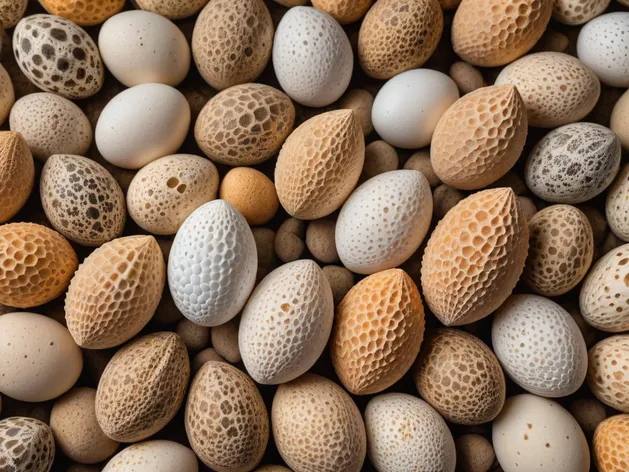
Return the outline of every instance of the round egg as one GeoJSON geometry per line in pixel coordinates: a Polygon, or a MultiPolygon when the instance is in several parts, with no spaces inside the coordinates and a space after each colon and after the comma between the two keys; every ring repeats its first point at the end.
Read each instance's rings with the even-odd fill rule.
{"type": "Polygon", "coordinates": [[[229,363],[236,364],[242,361],[242,357],[239,348],[239,319],[235,318],[224,324],[211,328],[211,343],[215,350],[216,354],[221,357],[229,363]]]}
{"type": "Polygon", "coordinates": [[[89,26],[96,25],[101,23],[111,16],[119,12],[124,6],[126,0],[41,0],[41,4],[50,14],[64,17],[82,26],[89,26]]]}
{"type": "Polygon", "coordinates": [[[151,440],[134,444],[124,449],[111,459],[105,466],[102,472],[171,472],[176,469],[179,472],[198,472],[198,464],[197,457],[191,449],[176,442],[165,440],[151,440]]]}
{"type": "Polygon", "coordinates": [[[553,0],[553,18],[562,23],[569,25],[580,25],[586,23],[605,12],[611,0],[553,0]]]}
{"type": "Polygon", "coordinates": [[[20,20],[23,17],[28,6],[28,0],[0,0],[0,24],[4,28],[9,29],[14,27],[20,20]]]}
{"type": "Polygon", "coordinates": [[[52,469],[55,456],[55,442],[52,431],[46,423],[30,417],[11,417],[0,420],[0,443],[2,447],[0,451],[0,463],[5,471],[20,472],[24,471],[35,472],[48,472],[52,469]]]}
{"type": "MultiPolygon", "coordinates": [[[[0,64],[0,125],[2,125],[10,113],[15,101],[15,93],[11,78],[6,69],[0,64]]],[[[0,40],[0,50],[2,45],[1,38],[0,40]]]]}
{"type": "Polygon", "coordinates": [[[27,144],[19,133],[14,132],[0,131],[0,223],[4,223],[11,219],[21,209],[28,199],[33,188],[35,175],[35,169],[32,154],[27,144]]]}
{"type": "Polygon", "coordinates": [[[606,218],[610,228],[615,235],[624,241],[629,241],[629,165],[625,165],[618,174],[614,182],[608,190],[606,204],[606,218]]]}
{"type": "Polygon", "coordinates": [[[599,342],[589,350],[589,363],[587,377],[587,383],[592,393],[604,404],[624,413],[629,413],[629,373],[627,369],[629,362],[629,334],[611,336],[599,342]]]}
{"type": "Polygon", "coordinates": [[[177,20],[190,17],[197,13],[207,4],[209,0],[187,0],[183,2],[179,0],[135,0],[137,7],[143,10],[153,12],[172,20],[177,20]]]}
{"type": "Polygon", "coordinates": [[[279,207],[279,202],[273,181],[264,174],[256,169],[245,167],[239,167],[231,170],[223,177],[219,194],[220,198],[232,204],[245,218],[249,225],[253,226],[266,224],[273,218],[279,207]]]}
{"type": "Polygon", "coordinates": [[[623,94],[614,105],[610,119],[610,129],[619,137],[622,146],[624,150],[629,150],[629,91],[625,91],[623,94]]]}
{"type": "Polygon", "coordinates": [[[361,127],[365,136],[367,136],[374,131],[371,115],[374,98],[372,94],[366,90],[362,89],[351,89],[339,100],[339,107],[345,109],[349,109],[353,111],[359,120],[361,127]]]}
{"type": "Polygon", "coordinates": [[[602,422],[596,429],[593,439],[594,459],[598,472],[622,472],[629,468],[629,415],[623,414],[613,416],[602,422]]]}
{"type": "Polygon", "coordinates": [[[491,470],[495,460],[495,454],[492,444],[485,437],[478,434],[463,434],[456,439],[455,443],[457,458],[457,466],[466,472],[487,472],[491,470]]]}

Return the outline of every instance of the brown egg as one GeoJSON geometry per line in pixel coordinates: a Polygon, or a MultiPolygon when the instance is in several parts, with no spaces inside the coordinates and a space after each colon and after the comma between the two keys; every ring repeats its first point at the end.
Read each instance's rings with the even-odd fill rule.
{"type": "Polygon", "coordinates": [[[49,472],[52,468],[55,455],[55,444],[52,432],[48,425],[36,419],[23,417],[4,418],[0,423],[0,465],[3,471],[10,472],[49,472]]]}
{"type": "Polygon", "coordinates": [[[211,361],[226,362],[221,356],[216,353],[215,349],[211,348],[207,348],[197,354],[194,358],[191,365],[192,374],[195,375],[202,366],[211,361]]]}
{"type": "Polygon", "coordinates": [[[281,261],[285,263],[292,262],[300,258],[306,246],[304,241],[306,228],[305,222],[293,218],[289,218],[283,222],[275,236],[274,245],[274,249],[276,254],[281,261]]]}
{"type": "Polygon", "coordinates": [[[339,101],[339,108],[352,110],[358,119],[365,136],[369,135],[374,129],[371,117],[372,108],[374,100],[373,95],[364,89],[354,89],[347,92],[339,101]]]}
{"type": "Polygon", "coordinates": [[[208,0],[187,0],[183,1],[179,0],[134,0],[137,5],[140,9],[153,12],[172,20],[176,20],[189,17],[199,12],[208,2],[208,0]]]}
{"type": "Polygon", "coordinates": [[[125,0],[40,0],[40,4],[51,14],[66,18],[81,26],[90,26],[100,24],[112,16],[121,11],[125,4],[125,0]]]}
{"type": "Polygon", "coordinates": [[[211,342],[217,354],[230,363],[234,364],[239,363],[242,359],[239,348],[238,341],[239,318],[235,318],[222,325],[216,326],[211,329],[211,342]]]}
{"type": "Polygon", "coordinates": [[[548,28],[532,50],[532,52],[565,52],[569,45],[569,38],[564,34],[548,28]]]}
{"type": "Polygon", "coordinates": [[[345,267],[332,265],[322,267],[322,269],[327,278],[333,293],[333,298],[335,306],[339,304],[354,285],[354,274],[345,267]]]}
{"type": "Polygon", "coordinates": [[[274,184],[266,175],[256,169],[245,167],[238,167],[229,171],[222,180],[218,197],[231,203],[245,218],[251,226],[266,224],[273,218],[279,207],[279,201],[274,184]]]}
{"type": "Polygon", "coordinates": [[[484,79],[480,71],[472,65],[462,61],[459,61],[452,64],[449,71],[449,75],[456,84],[462,94],[466,94],[486,86],[484,79]]]}
{"type": "MultiPolygon", "coordinates": [[[[2,125],[9,115],[15,101],[15,93],[11,78],[5,68],[0,63],[0,125],[2,125]]],[[[1,50],[2,37],[0,34],[0,48],[1,50]]]]}
{"type": "Polygon", "coordinates": [[[207,347],[210,342],[210,329],[204,326],[198,325],[187,319],[183,319],[178,322],[175,331],[181,337],[189,352],[199,351],[207,347]]]}
{"type": "Polygon", "coordinates": [[[599,425],[596,430],[593,439],[594,464],[599,472],[624,472],[629,470],[629,414],[622,414],[608,418],[599,425]]]}
{"type": "Polygon", "coordinates": [[[335,228],[336,224],[335,220],[322,219],[309,222],[306,234],[306,244],[311,254],[318,260],[324,263],[330,264],[339,261],[339,256],[336,248],[335,239],[335,228]]]}
{"type": "Polygon", "coordinates": [[[371,143],[365,147],[365,159],[361,178],[366,180],[386,172],[392,171],[397,169],[399,165],[399,160],[398,155],[394,147],[382,140],[378,140],[371,143]]]}
{"type": "Polygon", "coordinates": [[[341,25],[355,22],[362,18],[370,8],[374,0],[312,0],[313,6],[329,14],[337,20],[341,25]]]}
{"type": "Polygon", "coordinates": [[[0,0],[0,24],[4,28],[9,29],[14,27],[24,15],[25,12],[28,5],[28,0],[0,0]]]}
{"type": "Polygon", "coordinates": [[[445,184],[442,184],[433,190],[433,213],[437,220],[441,219],[453,208],[461,201],[465,198],[465,195],[460,191],[445,184]]]}
{"type": "Polygon", "coordinates": [[[432,189],[442,184],[441,181],[434,171],[432,165],[429,151],[418,151],[413,153],[405,163],[403,167],[404,169],[421,171],[420,172],[426,177],[432,189]]]}
{"type": "Polygon", "coordinates": [[[483,436],[476,434],[464,434],[455,440],[457,463],[457,467],[464,472],[488,472],[491,468],[495,459],[495,454],[491,443],[483,436]]]}
{"type": "Polygon", "coordinates": [[[11,219],[19,211],[29,198],[34,184],[34,163],[31,151],[19,133],[8,131],[0,131],[0,223],[4,223],[11,219]]]}
{"type": "Polygon", "coordinates": [[[615,409],[625,413],[629,413],[629,373],[626,368],[629,364],[629,335],[624,334],[610,337],[599,342],[589,350],[589,358],[587,378],[588,385],[593,394],[603,403],[615,409]]]}
{"type": "Polygon", "coordinates": [[[570,412],[577,421],[585,433],[593,433],[601,422],[605,420],[607,417],[606,407],[599,400],[592,398],[575,399],[570,406],[570,412]]]}
{"type": "Polygon", "coordinates": [[[274,245],[276,234],[272,229],[264,227],[251,228],[256,243],[256,247],[258,258],[258,266],[256,276],[256,284],[258,283],[273,269],[275,261],[275,254],[274,245]]]}

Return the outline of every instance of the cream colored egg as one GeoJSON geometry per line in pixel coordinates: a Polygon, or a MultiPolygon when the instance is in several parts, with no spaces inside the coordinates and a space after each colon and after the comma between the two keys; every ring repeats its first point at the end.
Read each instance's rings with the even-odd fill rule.
{"type": "Polygon", "coordinates": [[[585,23],[605,12],[611,1],[612,0],[553,0],[553,18],[558,21],[568,25],[580,25],[585,23]]]}
{"type": "Polygon", "coordinates": [[[606,208],[605,214],[610,228],[616,236],[625,241],[629,241],[629,165],[625,165],[620,171],[607,193],[606,208]]]}
{"type": "Polygon", "coordinates": [[[613,408],[629,414],[629,374],[626,368],[629,362],[629,335],[624,334],[610,337],[599,342],[589,350],[589,361],[587,381],[591,391],[600,401],[613,408]]]}
{"type": "Polygon", "coordinates": [[[152,440],[134,444],[124,449],[115,456],[107,463],[102,472],[171,472],[175,470],[178,472],[198,472],[198,465],[197,458],[191,449],[176,442],[165,440],[152,440]]]}
{"type": "Polygon", "coordinates": [[[610,128],[619,138],[624,150],[629,150],[629,91],[626,91],[618,100],[614,106],[610,119],[610,128]]]}

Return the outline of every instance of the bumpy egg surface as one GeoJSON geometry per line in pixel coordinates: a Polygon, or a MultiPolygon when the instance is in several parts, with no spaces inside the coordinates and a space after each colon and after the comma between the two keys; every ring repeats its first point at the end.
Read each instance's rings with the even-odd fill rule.
{"type": "MultiPolygon", "coordinates": [[[[4,123],[10,112],[15,102],[15,92],[11,78],[6,69],[0,64],[0,124],[4,123]]],[[[0,40],[0,49],[3,43],[0,40]]]]}
{"type": "Polygon", "coordinates": [[[0,223],[4,223],[12,218],[19,211],[29,198],[34,185],[35,169],[32,154],[27,144],[18,132],[0,132],[0,223]]]}
{"type": "Polygon", "coordinates": [[[136,0],[135,2],[140,9],[147,11],[151,11],[172,20],[176,20],[189,17],[199,12],[208,2],[208,0],[187,0],[184,2],[177,0],[136,0]]]}
{"type": "Polygon", "coordinates": [[[68,19],[82,26],[88,26],[100,24],[108,18],[117,13],[124,7],[125,0],[41,0],[41,4],[50,14],[60,16],[68,19]]]}
{"type": "Polygon", "coordinates": [[[613,416],[600,423],[595,432],[593,440],[594,458],[596,467],[599,472],[622,472],[629,469],[629,443],[627,439],[629,436],[629,415],[623,414],[613,416]]]}
{"type": "Polygon", "coordinates": [[[553,18],[562,23],[569,25],[580,25],[588,22],[594,18],[605,12],[611,0],[554,0],[553,5],[553,18]]]}
{"type": "Polygon", "coordinates": [[[0,451],[0,463],[5,470],[11,471],[49,472],[52,468],[55,456],[55,442],[52,431],[48,425],[34,418],[22,417],[11,417],[0,420],[0,443],[3,447],[0,451]]]}
{"type": "Polygon", "coordinates": [[[198,464],[197,457],[191,449],[176,442],[165,440],[152,440],[134,444],[124,449],[110,460],[102,471],[105,472],[171,472],[176,469],[179,472],[198,472],[198,464]]]}
{"type": "Polygon", "coordinates": [[[626,368],[629,363],[629,334],[609,337],[597,343],[589,352],[589,362],[587,378],[588,385],[592,393],[603,403],[615,409],[625,413],[629,413],[629,373],[626,368]]]}

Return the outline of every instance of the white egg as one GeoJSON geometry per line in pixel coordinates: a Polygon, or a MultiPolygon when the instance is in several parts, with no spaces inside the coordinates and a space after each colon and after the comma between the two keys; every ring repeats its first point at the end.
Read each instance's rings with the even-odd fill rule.
{"type": "Polygon", "coordinates": [[[458,87],[452,79],[443,73],[428,69],[416,69],[399,74],[388,81],[380,90],[375,99],[372,109],[372,121],[375,129],[380,136],[391,145],[401,148],[410,149],[422,148],[430,144],[433,133],[441,116],[459,97],[458,87]]]}
{"type": "Polygon", "coordinates": [[[198,463],[197,458],[192,450],[176,442],[165,440],[153,440],[136,443],[126,448],[114,456],[107,464],[102,472],[169,472],[176,470],[179,472],[198,472],[198,463]]]}
{"type": "Polygon", "coordinates": [[[254,287],[257,269],[257,251],[252,231],[243,216],[229,203],[223,200],[215,200],[202,205],[189,215],[176,234],[168,259],[168,281],[171,294],[177,307],[185,317],[202,326],[218,326],[234,318],[241,310],[254,287]]]}
{"type": "Polygon", "coordinates": [[[282,88],[289,97],[301,104],[312,107],[322,107],[337,101],[348,87],[353,72],[353,53],[350,43],[344,30],[333,17],[321,10],[310,7],[293,7],[284,15],[277,28],[274,40],[272,57],[275,73],[282,88]]]}
{"type": "Polygon", "coordinates": [[[138,169],[158,158],[175,153],[184,141],[189,129],[191,117],[189,104],[181,92],[164,84],[151,83],[134,86],[115,96],[103,109],[96,126],[95,139],[98,150],[105,159],[116,166],[128,169],[138,169]]]}
{"type": "Polygon", "coordinates": [[[432,217],[433,203],[431,188],[426,178],[421,172],[413,170],[397,170],[381,174],[368,180],[353,192],[343,206],[337,221],[335,232],[336,248],[342,262],[349,270],[361,274],[369,274],[396,267],[404,262],[415,252],[422,242],[429,228],[432,217]]]}

